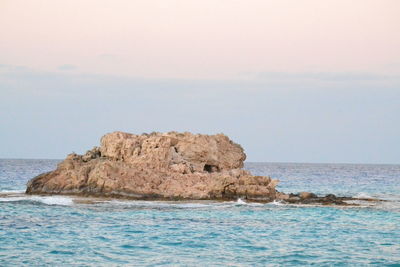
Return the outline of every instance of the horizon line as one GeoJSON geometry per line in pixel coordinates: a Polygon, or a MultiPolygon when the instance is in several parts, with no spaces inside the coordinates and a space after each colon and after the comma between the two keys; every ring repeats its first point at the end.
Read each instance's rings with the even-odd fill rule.
{"type": "MultiPolygon", "coordinates": [[[[279,164],[316,164],[321,165],[325,164],[340,165],[400,165],[400,163],[366,163],[346,162],[303,162],[283,161],[244,161],[245,165],[247,163],[258,163],[279,164]]],[[[50,158],[6,158],[0,157],[0,160],[55,160],[62,161],[66,159],[50,158]]]]}

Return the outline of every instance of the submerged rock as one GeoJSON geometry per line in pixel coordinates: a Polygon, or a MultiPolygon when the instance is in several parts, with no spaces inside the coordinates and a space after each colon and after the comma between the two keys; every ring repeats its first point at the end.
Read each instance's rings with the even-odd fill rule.
{"type": "Polygon", "coordinates": [[[328,194],[324,196],[317,196],[316,194],[308,192],[301,192],[297,194],[284,194],[278,192],[276,195],[277,199],[284,203],[291,204],[296,204],[327,205],[350,206],[359,206],[359,201],[366,202],[380,202],[385,200],[371,198],[363,198],[347,197],[337,196],[333,194],[328,194]]]}
{"type": "Polygon", "coordinates": [[[28,182],[26,193],[31,194],[69,194],[99,196],[124,197],[142,199],[232,199],[241,198],[266,202],[276,199],[277,192],[275,188],[278,181],[265,176],[254,176],[249,172],[242,169],[246,156],[241,146],[233,142],[224,134],[206,135],[173,132],[136,135],[122,132],[113,132],[102,137],[100,147],[95,147],[84,155],[71,154],[59,164],[56,170],[39,175],[28,182]]]}

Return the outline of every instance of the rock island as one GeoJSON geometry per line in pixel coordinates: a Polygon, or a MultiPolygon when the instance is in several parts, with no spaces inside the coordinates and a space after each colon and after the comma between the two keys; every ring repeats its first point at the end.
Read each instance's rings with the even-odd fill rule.
{"type": "Polygon", "coordinates": [[[102,137],[100,147],[95,147],[84,155],[71,154],[59,164],[56,170],[37,176],[28,183],[26,194],[70,194],[98,196],[124,197],[142,199],[191,199],[195,200],[208,199],[233,199],[242,198],[266,201],[271,201],[275,199],[277,193],[275,189],[278,181],[264,176],[254,176],[242,168],[246,156],[241,146],[233,142],[224,134],[206,135],[173,132],[136,135],[122,132],[113,132],[102,137]]]}
{"type": "Polygon", "coordinates": [[[297,194],[286,194],[278,192],[275,188],[279,181],[266,176],[255,176],[242,168],[246,157],[243,148],[222,134],[210,135],[171,132],[136,135],[122,132],[114,132],[104,135],[101,139],[101,145],[88,151],[84,155],[70,154],[58,165],[56,170],[39,175],[28,182],[26,194],[59,194],[104,197],[112,197],[136,199],[161,200],[235,200],[239,198],[250,201],[265,202],[280,200],[290,203],[313,203],[346,205],[344,201],[352,198],[342,198],[331,195],[319,197],[312,193],[304,192],[297,194]]]}

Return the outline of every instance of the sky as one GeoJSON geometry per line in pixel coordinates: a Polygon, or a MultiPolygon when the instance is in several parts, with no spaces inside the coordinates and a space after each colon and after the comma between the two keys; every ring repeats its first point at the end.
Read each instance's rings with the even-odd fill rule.
{"type": "Polygon", "coordinates": [[[102,134],[118,130],[139,134],[145,132],[185,131],[208,134],[224,133],[244,147],[248,161],[334,163],[400,163],[400,2],[396,0],[324,0],[201,0],[112,0],[1,0],[0,5],[0,158],[63,158],[70,152],[82,153],[98,144],[102,134]]]}

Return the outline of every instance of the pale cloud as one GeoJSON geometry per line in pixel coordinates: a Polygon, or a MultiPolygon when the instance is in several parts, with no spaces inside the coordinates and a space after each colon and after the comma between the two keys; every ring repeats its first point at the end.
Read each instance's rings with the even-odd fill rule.
{"type": "Polygon", "coordinates": [[[75,70],[77,69],[77,66],[70,64],[65,64],[58,66],[58,68],[57,69],[62,71],[66,71],[75,70]]]}
{"type": "Polygon", "coordinates": [[[384,82],[387,81],[400,80],[400,75],[389,75],[377,73],[359,72],[296,72],[262,72],[260,73],[248,73],[249,77],[251,75],[256,79],[278,79],[285,80],[289,79],[302,80],[306,79],[306,80],[329,81],[334,82],[338,82],[367,81],[365,82],[378,81],[384,82]]]}

